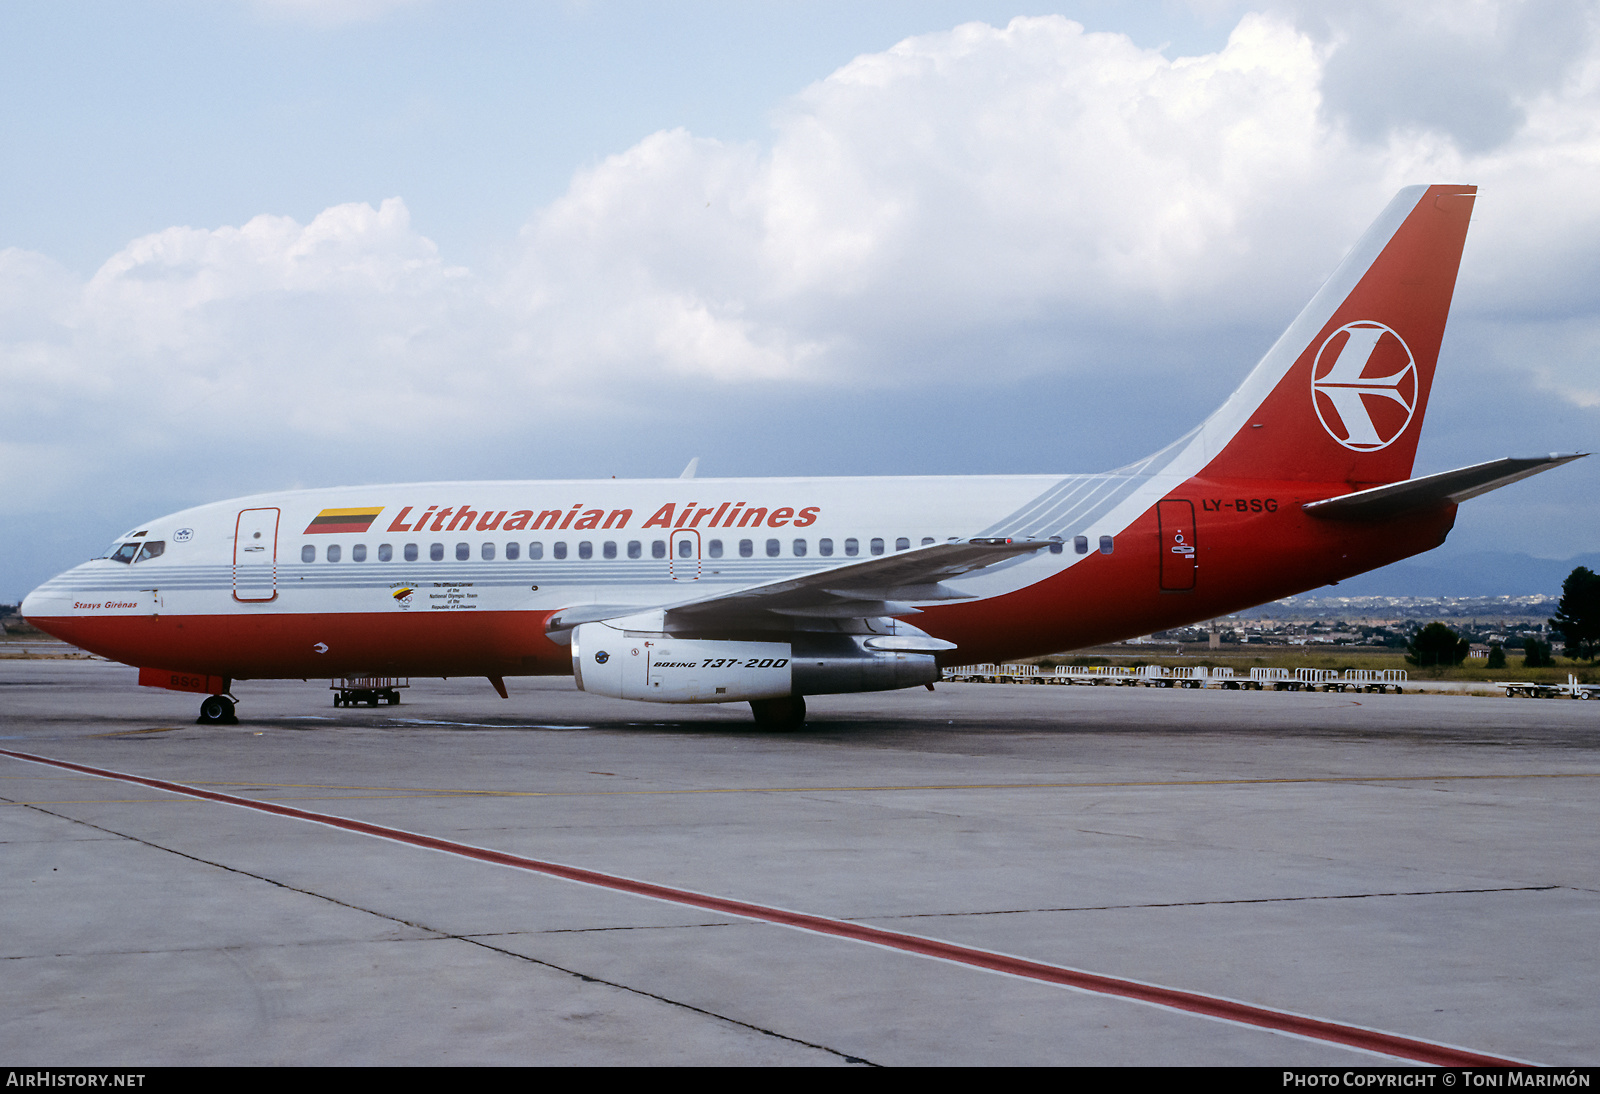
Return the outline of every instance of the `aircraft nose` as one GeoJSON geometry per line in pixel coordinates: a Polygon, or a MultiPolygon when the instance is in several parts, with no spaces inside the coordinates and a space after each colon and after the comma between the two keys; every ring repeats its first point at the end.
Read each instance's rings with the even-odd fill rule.
{"type": "Polygon", "coordinates": [[[24,618],[32,622],[39,618],[65,614],[64,610],[73,603],[73,593],[68,579],[72,571],[67,571],[33,590],[23,598],[19,611],[24,618]]]}

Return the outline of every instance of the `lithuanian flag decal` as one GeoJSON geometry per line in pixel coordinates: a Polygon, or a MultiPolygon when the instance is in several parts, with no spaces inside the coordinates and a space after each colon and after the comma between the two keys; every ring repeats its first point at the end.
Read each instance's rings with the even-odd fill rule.
{"type": "Polygon", "coordinates": [[[324,509],[305,529],[305,534],[366,533],[383,508],[378,507],[324,509]]]}

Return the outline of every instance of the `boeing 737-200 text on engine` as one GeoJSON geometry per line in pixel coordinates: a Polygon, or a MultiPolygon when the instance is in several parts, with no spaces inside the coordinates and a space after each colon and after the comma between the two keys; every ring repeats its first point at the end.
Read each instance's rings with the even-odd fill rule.
{"type": "Polygon", "coordinates": [[[210,504],[139,524],[100,557],[61,574],[26,597],[23,614],[43,631],[141,670],[140,683],[204,693],[201,722],[234,720],[233,682],[255,678],[485,675],[503,696],[505,676],[572,673],[584,691],[668,704],[750,701],[758,721],[779,727],[803,720],[805,695],[905,688],[934,682],[941,662],[993,661],[1062,651],[1190,623],[1337,581],[1440,545],[1461,501],[1577,457],[1503,459],[1414,480],[1411,471],[1476,189],[1441,184],[1402,190],[1226,403],[1190,434],[1138,463],[1101,475],[462,482],[302,490],[210,504]]]}

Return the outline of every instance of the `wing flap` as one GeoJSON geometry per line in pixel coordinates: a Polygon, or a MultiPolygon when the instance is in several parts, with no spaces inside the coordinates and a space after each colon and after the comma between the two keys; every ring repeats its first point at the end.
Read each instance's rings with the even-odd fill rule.
{"type": "Polygon", "coordinates": [[[919,610],[911,603],[963,599],[970,595],[941,583],[1050,547],[1054,541],[978,538],[937,544],[844,564],[788,578],[653,607],[582,605],[556,613],[545,624],[552,639],[563,639],[573,626],[585,622],[626,619],[642,630],[681,632],[743,625],[790,626],[793,619],[868,619],[913,614],[919,610]]]}
{"type": "Polygon", "coordinates": [[[819,615],[834,618],[862,618],[911,611],[910,601],[954,599],[965,594],[941,586],[942,581],[980,570],[1051,546],[1050,541],[985,538],[929,545],[733,591],[666,606],[669,621],[680,624],[769,613],[781,615],[819,615]]]}

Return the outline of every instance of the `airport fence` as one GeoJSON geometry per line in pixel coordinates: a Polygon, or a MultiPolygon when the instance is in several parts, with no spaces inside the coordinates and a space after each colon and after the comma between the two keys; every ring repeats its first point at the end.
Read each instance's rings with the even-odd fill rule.
{"type": "MultiPolygon", "coordinates": [[[[1228,667],[1195,667],[1076,665],[1046,667],[1029,664],[984,664],[944,667],[941,678],[949,682],[1064,685],[1071,686],[1129,686],[1170,688],[1246,690],[1401,693],[1409,678],[1405,670],[1350,669],[1342,671],[1330,669],[1255,667],[1245,676],[1228,667]]],[[[1587,688],[1600,698],[1600,686],[1578,685],[1573,679],[1573,688],[1587,688]]]]}

